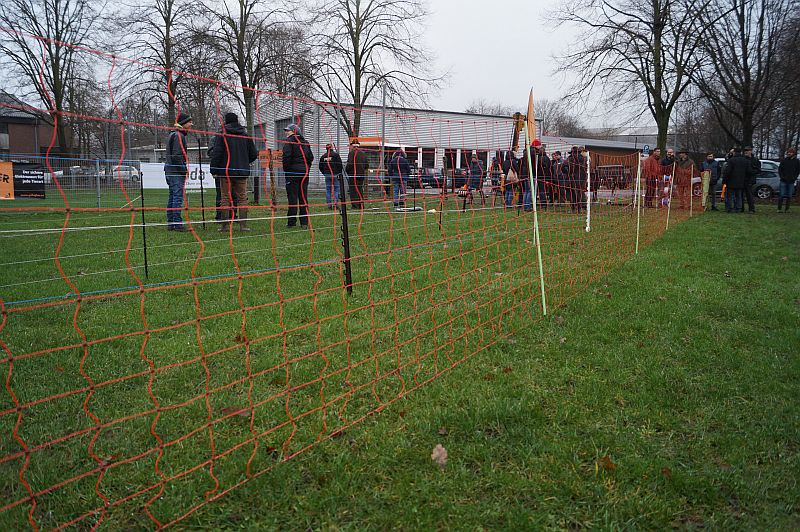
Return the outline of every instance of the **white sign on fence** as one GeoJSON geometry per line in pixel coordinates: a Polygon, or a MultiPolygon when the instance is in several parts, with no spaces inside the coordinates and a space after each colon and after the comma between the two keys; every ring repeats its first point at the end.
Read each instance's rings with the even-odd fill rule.
{"type": "MultiPolygon", "coordinates": [[[[214,182],[213,178],[210,174],[210,168],[208,164],[199,165],[197,164],[189,164],[189,175],[186,181],[186,190],[199,191],[201,187],[201,180],[204,189],[214,189],[214,182]]],[[[143,188],[150,189],[167,189],[167,186],[163,163],[141,163],[141,169],[143,184],[143,188]]]]}

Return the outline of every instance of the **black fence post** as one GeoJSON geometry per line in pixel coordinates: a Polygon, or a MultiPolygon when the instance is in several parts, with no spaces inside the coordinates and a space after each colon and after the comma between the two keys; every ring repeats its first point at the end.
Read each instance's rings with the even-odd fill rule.
{"type": "Polygon", "coordinates": [[[149,278],[148,258],[147,253],[146,227],[145,208],[145,198],[144,193],[143,178],[140,177],[139,181],[140,183],[140,199],[141,209],[140,209],[142,225],[143,249],[144,264],[145,272],[145,277],[149,278]]]}
{"type": "Polygon", "coordinates": [[[342,221],[342,234],[343,256],[343,263],[345,271],[345,282],[348,295],[352,295],[352,283],[351,262],[350,247],[349,230],[347,216],[346,196],[343,173],[338,175],[340,190],[339,204],[342,221]]]}

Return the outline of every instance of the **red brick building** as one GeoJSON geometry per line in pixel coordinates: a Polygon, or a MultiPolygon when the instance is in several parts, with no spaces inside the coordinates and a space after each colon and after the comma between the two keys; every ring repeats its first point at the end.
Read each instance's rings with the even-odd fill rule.
{"type": "Polygon", "coordinates": [[[28,106],[17,98],[3,91],[0,91],[0,154],[13,155],[39,155],[45,152],[51,140],[53,129],[50,125],[43,121],[40,115],[26,110],[28,106]]]}

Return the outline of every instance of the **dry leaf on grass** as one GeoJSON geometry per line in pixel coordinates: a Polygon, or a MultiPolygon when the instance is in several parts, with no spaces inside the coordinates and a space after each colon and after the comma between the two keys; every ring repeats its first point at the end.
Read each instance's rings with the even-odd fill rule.
{"type": "Polygon", "coordinates": [[[448,429],[444,427],[440,427],[438,430],[438,434],[444,436],[448,435],[449,433],[448,429]]]}
{"type": "Polygon", "coordinates": [[[566,338],[565,337],[561,337],[559,341],[560,341],[561,344],[564,344],[566,342],[566,338]]]}
{"type": "Polygon", "coordinates": [[[607,454],[597,461],[596,465],[596,469],[602,469],[606,471],[613,471],[618,467],[607,454]]]}
{"type": "Polygon", "coordinates": [[[440,444],[437,444],[435,448],[432,450],[431,457],[432,460],[439,465],[440,469],[444,469],[445,465],[447,464],[448,456],[447,450],[440,444]]]}
{"type": "Polygon", "coordinates": [[[504,368],[503,369],[503,373],[508,374],[512,372],[514,370],[510,367],[506,367],[504,368]]]}
{"type": "Polygon", "coordinates": [[[665,479],[670,480],[672,479],[672,472],[670,468],[666,467],[665,467],[663,468],[662,468],[661,472],[665,479]]]}

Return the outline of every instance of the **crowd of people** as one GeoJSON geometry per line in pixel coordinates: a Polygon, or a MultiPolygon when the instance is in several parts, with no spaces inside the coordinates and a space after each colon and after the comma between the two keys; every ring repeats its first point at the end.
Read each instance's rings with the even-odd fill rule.
{"type": "MultiPolygon", "coordinates": [[[[493,188],[501,194],[505,208],[521,208],[527,211],[533,210],[532,179],[537,191],[537,205],[546,210],[549,205],[564,204],[574,213],[582,212],[587,193],[597,193],[598,179],[594,179],[587,189],[589,155],[585,148],[573,146],[565,158],[559,150],[548,155],[544,145],[536,138],[530,147],[530,156],[517,157],[513,151],[507,151],[501,163],[499,153],[485,170],[476,153],[471,156],[464,192],[482,191],[485,177],[490,175],[493,188]]],[[[694,163],[686,150],[667,149],[663,158],[660,149],[654,149],[642,163],[641,170],[645,185],[643,208],[666,206],[673,195],[682,209],[689,209],[694,177],[701,177],[704,191],[703,206],[716,212],[716,185],[722,180],[725,210],[729,212],[744,212],[744,202],[748,204],[748,212],[755,213],[753,186],[762,166],[751,147],[731,149],[723,164],[710,152],[699,166],[694,163]]],[[[229,232],[233,221],[238,222],[241,231],[247,231],[247,188],[250,164],[258,158],[257,149],[235,113],[226,113],[220,133],[212,138],[208,150],[212,175],[215,179],[217,214],[220,232],[229,232]]],[[[309,142],[304,138],[296,124],[289,124],[284,129],[286,137],[283,144],[282,161],[288,205],[287,227],[308,228],[308,196],[309,174],[314,155],[309,142]]],[[[319,170],[324,177],[327,207],[332,210],[344,196],[339,179],[345,177],[352,207],[363,210],[367,198],[368,154],[363,151],[357,139],[352,139],[346,164],[330,142],[320,155],[319,170]]],[[[186,134],[193,124],[191,116],[181,112],[167,141],[164,169],[169,192],[167,206],[167,229],[173,231],[186,231],[181,215],[187,166],[186,134]]],[[[394,207],[403,208],[405,204],[405,188],[413,169],[402,147],[393,153],[387,165],[394,207]]],[[[800,169],[796,148],[790,148],[779,166],[780,184],[778,212],[788,211],[800,169]]]]}

